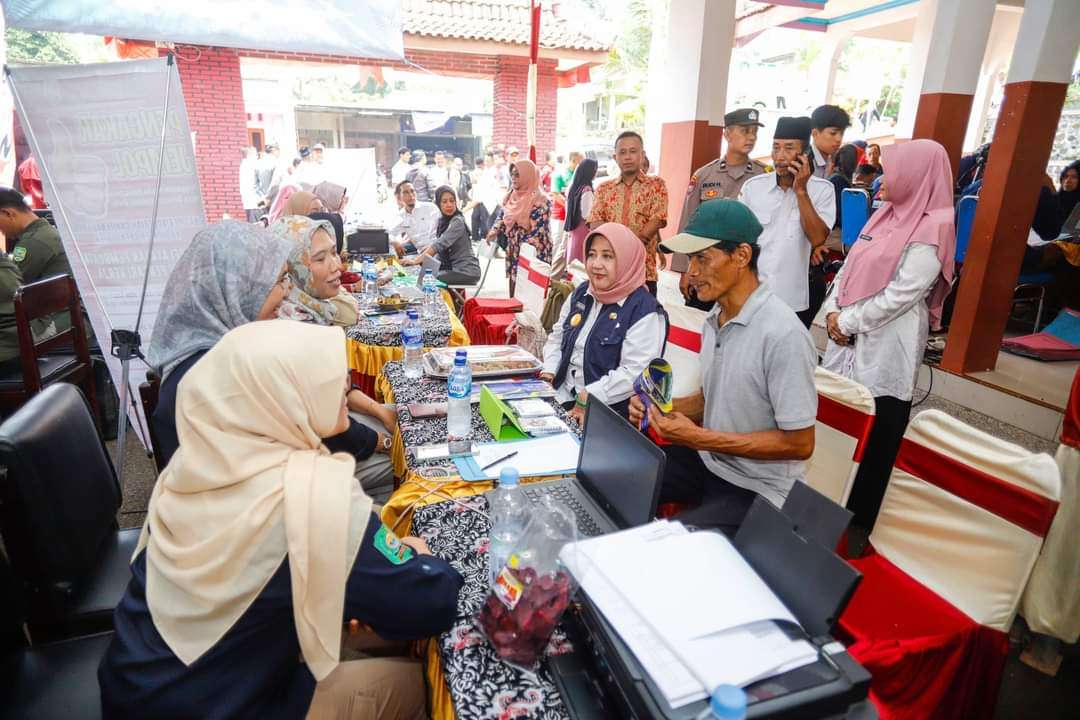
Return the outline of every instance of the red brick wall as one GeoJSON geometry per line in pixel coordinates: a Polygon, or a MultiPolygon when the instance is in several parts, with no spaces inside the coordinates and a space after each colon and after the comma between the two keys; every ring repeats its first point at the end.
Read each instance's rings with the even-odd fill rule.
{"type": "MultiPolygon", "coordinates": [[[[196,132],[196,159],[208,221],[218,221],[225,212],[235,218],[244,218],[239,188],[240,149],[248,142],[239,57],[263,58],[338,64],[372,64],[412,70],[406,63],[350,57],[189,46],[180,46],[176,55],[192,131],[196,132]]],[[[522,57],[461,54],[406,50],[407,60],[434,72],[454,76],[493,78],[493,142],[519,146],[525,154],[527,147],[525,118],[528,60],[522,57]]],[[[537,104],[537,157],[542,161],[546,152],[555,148],[558,85],[555,60],[542,59],[539,66],[537,104]]]]}
{"type": "MultiPolygon", "coordinates": [[[[525,113],[528,75],[528,59],[510,56],[500,56],[494,78],[493,143],[519,146],[525,156],[528,145],[525,113]]],[[[536,125],[537,159],[542,162],[547,151],[555,149],[557,110],[557,87],[556,60],[541,59],[538,70],[537,91],[536,125]]]]}
{"type": "Polygon", "coordinates": [[[301,53],[254,50],[238,50],[242,57],[298,61],[316,63],[357,64],[367,64],[404,70],[417,70],[408,64],[410,62],[437,73],[443,73],[473,77],[492,77],[496,72],[498,64],[498,56],[448,53],[406,49],[406,62],[335,55],[322,55],[301,53]]]}
{"type": "Polygon", "coordinates": [[[208,222],[217,222],[225,212],[234,218],[245,218],[239,188],[239,167],[242,147],[248,143],[239,56],[234,49],[206,47],[184,47],[176,56],[191,129],[195,134],[196,160],[208,222]]]}

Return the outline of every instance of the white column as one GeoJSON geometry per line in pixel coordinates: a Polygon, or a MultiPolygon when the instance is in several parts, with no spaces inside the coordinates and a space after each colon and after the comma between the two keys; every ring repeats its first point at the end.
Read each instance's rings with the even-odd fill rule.
{"type": "Polygon", "coordinates": [[[1068,83],[1077,54],[1077,48],[1080,41],[1080,3],[1076,0],[1026,0],[1025,7],[1019,30],[1006,84],[1026,81],[1068,83]]]}
{"type": "Polygon", "coordinates": [[[832,103],[839,60],[844,48],[851,36],[842,32],[830,32],[825,35],[825,43],[820,53],[811,65],[809,76],[812,86],[808,95],[815,106],[832,103]]]}
{"type": "Polygon", "coordinates": [[[1017,7],[999,6],[994,16],[974,98],[967,131],[963,146],[964,153],[972,151],[982,144],[983,131],[987,121],[990,103],[1000,85],[999,76],[1008,64],[1016,39],[1023,10],[1017,7]]]}
{"type": "Polygon", "coordinates": [[[976,88],[996,5],[989,0],[921,0],[911,50],[908,73],[896,131],[897,138],[911,138],[920,97],[924,94],[948,93],[973,95],[976,88]]]}
{"type": "Polygon", "coordinates": [[[665,90],[661,122],[675,122],[691,120],[704,120],[717,126],[722,123],[726,100],[729,68],[734,39],[735,21],[735,0],[671,0],[668,25],[668,48],[664,71],[660,76],[665,90]]]}

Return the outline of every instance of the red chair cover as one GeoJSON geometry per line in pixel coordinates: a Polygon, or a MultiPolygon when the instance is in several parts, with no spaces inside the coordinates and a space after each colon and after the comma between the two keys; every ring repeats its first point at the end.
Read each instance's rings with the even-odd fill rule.
{"type": "Polygon", "coordinates": [[[992,718],[1009,645],[1007,635],[1002,631],[980,625],[871,549],[868,555],[849,562],[863,574],[863,579],[840,620],[838,635],[849,646],[848,651],[872,674],[871,695],[882,720],[981,718],[992,718]]]}
{"type": "MultiPolygon", "coordinates": [[[[522,310],[522,304],[519,300],[512,298],[474,298],[469,300],[464,304],[462,314],[462,322],[474,343],[478,343],[480,328],[479,321],[481,317],[491,314],[513,314],[522,310]]],[[[506,340],[500,340],[500,344],[506,340]]]]}
{"type": "Polygon", "coordinates": [[[494,345],[513,343],[517,339],[513,336],[508,340],[506,332],[515,319],[515,314],[503,313],[505,314],[491,314],[482,316],[478,318],[475,332],[470,330],[470,336],[473,340],[473,344],[494,345]]]}

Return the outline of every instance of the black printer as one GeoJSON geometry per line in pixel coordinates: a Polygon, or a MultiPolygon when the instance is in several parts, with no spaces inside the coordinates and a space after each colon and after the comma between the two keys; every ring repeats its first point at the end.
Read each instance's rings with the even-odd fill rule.
{"type": "MultiPolygon", "coordinates": [[[[832,552],[851,515],[802,483],[797,483],[782,512],[763,499],[758,497],[733,541],[740,553],[799,621],[801,626],[784,627],[788,632],[811,641],[819,650],[817,662],[747,685],[747,718],[872,720],[878,716],[868,697],[870,675],[829,634],[862,576],[832,552]]],[[[575,649],[573,653],[548,657],[546,661],[572,720],[693,720],[708,707],[705,699],[672,710],[636,658],[584,592],[579,590],[578,597],[564,617],[564,627],[575,649]]]]}

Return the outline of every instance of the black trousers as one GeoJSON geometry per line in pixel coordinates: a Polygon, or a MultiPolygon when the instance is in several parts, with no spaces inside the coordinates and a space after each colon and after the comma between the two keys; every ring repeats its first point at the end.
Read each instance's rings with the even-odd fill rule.
{"type": "Polygon", "coordinates": [[[477,284],[480,279],[480,275],[475,275],[459,272],[452,270],[447,270],[439,273],[436,279],[451,286],[469,286],[477,284]]]}
{"type": "Polygon", "coordinates": [[[718,530],[729,536],[733,536],[740,526],[757,494],[732,484],[712,473],[705,465],[697,451],[678,445],[661,446],[666,456],[666,461],[660,497],[660,503],[670,502],[697,505],[680,513],[675,518],[683,523],[718,530]]]}
{"type": "Polygon", "coordinates": [[[909,420],[912,403],[887,396],[874,397],[876,413],[875,419],[863,459],[857,473],[846,507],[854,513],[853,522],[869,531],[874,526],[900,445],[909,420]]]}
{"type": "Polygon", "coordinates": [[[808,278],[809,304],[807,309],[796,314],[807,329],[812,325],[813,321],[827,296],[827,286],[824,275],[819,265],[811,268],[808,278]]]}

